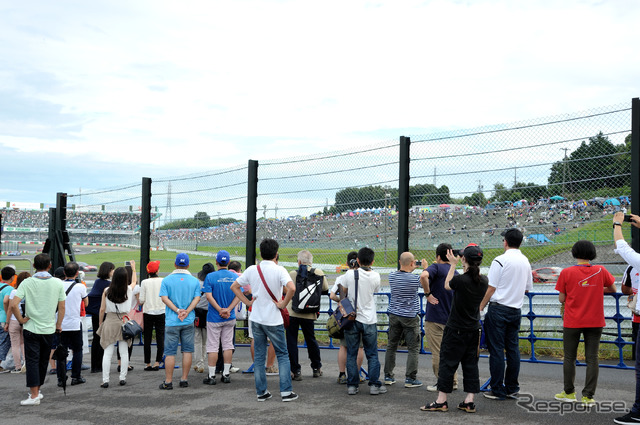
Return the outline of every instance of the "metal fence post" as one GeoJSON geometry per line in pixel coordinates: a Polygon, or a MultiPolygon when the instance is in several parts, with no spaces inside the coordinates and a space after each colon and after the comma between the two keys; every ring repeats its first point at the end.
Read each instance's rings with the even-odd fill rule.
{"type": "MultiPolygon", "coordinates": [[[[400,143],[399,174],[399,180],[398,227],[397,261],[402,253],[409,250],[409,209],[410,201],[409,197],[410,171],[410,137],[400,136],[400,143]]],[[[399,267],[399,262],[395,265],[399,267]]]]}
{"type": "MultiPolygon", "coordinates": [[[[632,114],[631,159],[631,214],[640,215],[640,127],[640,98],[632,98],[632,114]]],[[[631,226],[632,243],[631,246],[636,252],[640,252],[640,229],[631,226]]]]}
{"type": "Polygon", "coordinates": [[[140,281],[145,280],[148,276],[146,267],[150,260],[150,256],[151,210],[151,187],[152,179],[145,176],[142,180],[141,231],[140,240],[140,263],[139,267],[140,275],[140,281]]]}
{"type": "Polygon", "coordinates": [[[247,222],[246,245],[246,262],[245,267],[248,267],[256,263],[256,229],[257,223],[256,219],[257,211],[257,203],[258,167],[258,161],[249,159],[248,164],[247,199],[246,224],[247,222]]]}

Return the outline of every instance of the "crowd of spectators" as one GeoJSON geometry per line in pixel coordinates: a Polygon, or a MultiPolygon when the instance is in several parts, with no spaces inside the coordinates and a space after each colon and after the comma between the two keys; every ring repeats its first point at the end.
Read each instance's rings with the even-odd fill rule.
{"type": "MultiPolygon", "coordinates": [[[[141,221],[141,214],[136,212],[84,212],[67,210],[67,229],[106,230],[129,230],[136,231],[140,229],[141,221]]],[[[7,227],[38,228],[47,228],[49,225],[49,211],[10,209],[0,209],[3,219],[3,225],[7,227]]],[[[152,220],[156,218],[158,214],[152,214],[152,220]]]]}

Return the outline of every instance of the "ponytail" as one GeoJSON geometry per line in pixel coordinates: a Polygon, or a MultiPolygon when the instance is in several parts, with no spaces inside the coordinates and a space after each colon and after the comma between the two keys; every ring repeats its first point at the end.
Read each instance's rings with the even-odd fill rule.
{"type": "Polygon", "coordinates": [[[467,270],[465,274],[469,275],[476,284],[480,283],[480,271],[479,266],[480,262],[470,262],[469,261],[467,270]]]}

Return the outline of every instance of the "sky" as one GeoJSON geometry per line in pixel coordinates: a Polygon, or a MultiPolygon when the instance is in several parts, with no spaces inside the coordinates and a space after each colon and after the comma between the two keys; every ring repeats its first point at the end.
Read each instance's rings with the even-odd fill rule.
{"type": "Polygon", "coordinates": [[[399,135],[422,134],[532,119],[627,102],[640,95],[640,57],[638,51],[640,3],[634,0],[604,1],[410,1],[358,1],[193,0],[182,2],[136,0],[0,2],[0,201],[55,203],[56,192],[77,193],[140,182],[142,177],[169,177],[245,165],[249,159],[264,160],[332,151],[398,139],[399,135]]]}

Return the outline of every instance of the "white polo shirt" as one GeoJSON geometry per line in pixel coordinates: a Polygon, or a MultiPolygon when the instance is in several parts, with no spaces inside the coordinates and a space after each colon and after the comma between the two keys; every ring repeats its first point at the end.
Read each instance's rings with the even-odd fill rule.
{"type": "Polygon", "coordinates": [[[489,285],[497,289],[489,301],[494,302],[508,307],[520,309],[523,304],[525,292],[533,289],[532,272],[529,260],[522,253],[519,249],[507,249],[505,253],[495,258],[492,263],[488,275],[489,285]]]}
{"type": "MultiPolygon", "coordinates": [[[[251,317],[251,321],[257,323],[267,326],[275,326],[284,324],[281,314],[273,300],[265,288],[258,272],[257,266],[253,265],[246,269],[242,275],[238,277],[236,281],[241,286],[250,285],[252,295],[255,300],[252,306],[251,317]]],[[[282,300],[283,288],[292,280],[285,268],[276,264],[273,261],[263,260],[260,263],[261,270],[270,290],[278,301],[282,300]]]]}

